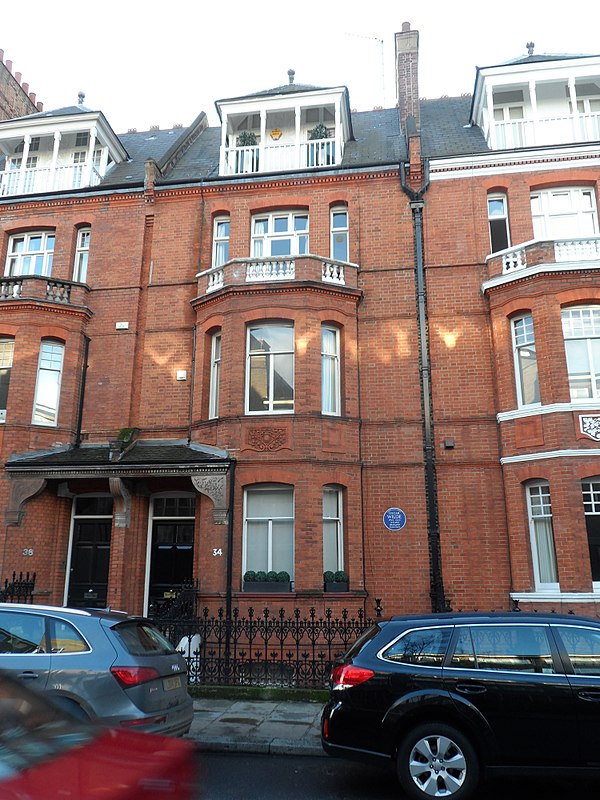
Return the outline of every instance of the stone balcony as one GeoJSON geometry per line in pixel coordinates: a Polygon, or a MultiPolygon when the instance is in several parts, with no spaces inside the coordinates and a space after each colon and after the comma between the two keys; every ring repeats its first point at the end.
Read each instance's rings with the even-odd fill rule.
{"type": "Polygon", "coordinates": [[[26,301],[46,302],[54,305],[75,306],[85,306],[88,290],[87,285],[70,281],[34,275],[23,275],[21,276],[7,276],[0,278],[0,304],[5,302],[26,301]]]}
{"type": "Polygon", "coordinates": [[[504,278],[521,277],[541,271],[564,271],[585,267],[600,268],[600,236],[591,236],[548,240],[532,240],[488,256],[487,261],[490,283],[505,282],[504,278]]]}
{"type": "Polygon", "coordinates": [[[222,265],[197,273],[199,295],[206,295],[231,286],[254,285],[261,283],[296,282],[314,282],[353,289],[357,288],[358,265],[347,262],[342,262],[313,255],[304,255],[273,258],[235,258],[222,265]]]}

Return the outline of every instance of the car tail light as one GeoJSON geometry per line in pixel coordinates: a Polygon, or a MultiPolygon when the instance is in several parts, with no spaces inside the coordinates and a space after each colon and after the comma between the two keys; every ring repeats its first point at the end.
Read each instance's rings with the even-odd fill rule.
{"type": "Polygon", "coordinates": [[[331,675],[332,684],[334,689],[339,688],[345,688],[358,685],[367,681],[375,675],[372,670],[355,666],[351,664],[345,664],[333,668],[331,675]]]}
{"type": "Polygon", "coordinates": [[[110,670],[117,681],[123,688],[129,688],[155,679],[159,677],[159,673],[155,668],[147,667],[135,667],[113,666],[110,670]]]}
{"type": "Polygon", "coordinates": [[[126,720],[121,720],[121,726],[129,728],[138,726],[143,725],[151,725],[164,724],[167,719],[164,715],[162,716],[152,717],[148,717],[126,720]]]}

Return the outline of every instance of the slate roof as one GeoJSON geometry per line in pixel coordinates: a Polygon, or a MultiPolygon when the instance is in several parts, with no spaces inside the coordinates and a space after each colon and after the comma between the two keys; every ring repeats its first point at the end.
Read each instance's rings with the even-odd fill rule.
{"type": "Polygon", "coordinates": [[[109,444],[83,444],[78,447],[71,446],[48,451],[42,451],[14,455],[9,458],[5,465],[8,472],[23,472],[40,469],[79,469],[89,467],[107,468],[157,466],[172,466],[208,464],[217,464],[229,459],[227,451],[208,446],[189,444],[182,440],[136,440],[130,448],[125,450],[117,460],[109,461],[109,444]]]}
{"type": "Polygon", "coordinates": [[[472,98],[469,94],[461,97],[445,97],[434,100],[421,100],[421,111],[422,153],[424,157],[432,158],[481,153],[489,151],[490,149],[480,128],[469,123],[472,98]]]}

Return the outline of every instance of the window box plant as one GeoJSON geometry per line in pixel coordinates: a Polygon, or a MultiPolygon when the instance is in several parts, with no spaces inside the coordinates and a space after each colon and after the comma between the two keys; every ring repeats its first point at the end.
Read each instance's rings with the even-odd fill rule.
{"type": "Polygon", "coordinates": [[[285,571],[276,572],[272,571],[267,572],[261,571],[247,571],[243,577],[243,592],[266,593],[291,592],[291,581],[289,573],[285,571]]]}
{"type": "Polygon", "coordinates": [[[349,579],[347,573],[341,569],[335,572],[331,571],[325,571],[323,575],[324,583],[324,592],[347,592],[349,589],[349,579]]]}

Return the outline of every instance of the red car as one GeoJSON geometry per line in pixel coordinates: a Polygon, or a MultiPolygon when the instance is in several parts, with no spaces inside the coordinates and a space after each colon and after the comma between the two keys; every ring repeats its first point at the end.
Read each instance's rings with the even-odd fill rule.
{"type": "Polygon", "coordinates": [[[191,800],[194,775],[193,744],[185,740],[98,726],[80,721],[56,707],[47,699],[0,673],[0,800],[167,800],[191,800]]]}

